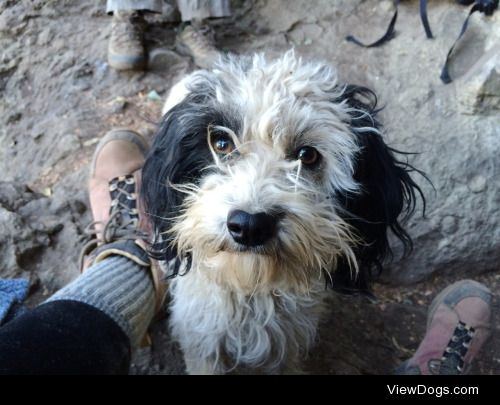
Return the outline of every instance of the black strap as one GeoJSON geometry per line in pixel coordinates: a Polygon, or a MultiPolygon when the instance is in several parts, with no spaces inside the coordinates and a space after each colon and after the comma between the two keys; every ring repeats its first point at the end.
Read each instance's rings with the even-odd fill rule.
{"type": "MultiPolygon", "coordinates": [[[[441,72],[440,79],[446,84],[450,83],[452,80],[449,74],[449,67],[450,59],[455,47],[467,29],[469,20],[472,14],[477,11],[483,12],[488,16],[492,15],[499,5],[499,0],[456,0],[459,4],[468,5],[475,3],[471,9],[463,25],[460,33],[447,55],[446,60],[441,72]]],[[[364,44],[352,35],[347,36],[346,40],[365,48],[377,47],[387,42],[395,37],[395,26],[398,15],[398,7],[400,0],[394,0],[395,11],[390,23],[385,33],[381,38],[370,44],[364,44]]],[[[420,0],[420,16],[427,38],[431,39],[433,36],[427,16],[427,0],[420,0]]]]}
{"type": "Polygon", "coordinates": [[[433,35],[430,27],[427,15],[427,0],[420,0],[420,15],[422,23],[424,27],[425,32],[428,39],[432,39],[433,35]]]}
{"type": "MultiPolygon", "coordinates": [[[[441,77],[440,75],[441,80],[444,84],[448,84],[453,81],[448,70],[449,68],[451,56],[455,47],[467,30],[469,23],[470,16],[477,11],[483,11],[485,10],[482,4],[479,2],[474,4],[471,9],[468,16],[465,20],[459,35],[448,52],[448,55],[446,55],[446,60],[444,63],[443,69],[441,71],[441,77]]],[[[497,4],[498,7],[498,1],[497,4]]],[[[493,13],[493,11],[490,12],[493,13]]]]}
{"type": "MultiPolygon", "coordinates": [[[[381,38],[370,44],[364,44],[352,35],[347,36],[346,40],[354,43],[362,47],[369,48],[379,46],[387,42],[395,37],[395,30],[394,30],[398,14],[398,7],[400,0],[395,0],[394,2],[395,12],[385,33],[381,38]]],[[[499,0],[456,0],[458,4],[469,5],[475,2],[476,4],[474,5],[475,11],[479,10],[489,16],[493,14],[493,13],[498,7],[499,0]]],[[[420,16],[427,38],[432,39],[433,36],[428,19],[427,12],[427,0],[420,0],[420,16]]],[[[464,22],[465,30],[468,22],[468,17],[465,23],[464,22]]],[[[463,33],[459,36],[463,35],[463,33]]]]}
{"type": "MultiPolygon", "coordinates": [[[[395,12],[385,33],[381,38],[374,42],[370,44],[365,44],[360,41],[352,35],[347,36],[346,40],[354,43],[360,46],[367,48],[376,47],[381,45],[387,42],[395,37],[395,25],[397,20],[398,14],[398,7],[400,0],[394,1],[395,12]]],[[[427,38],[431,39],[433,36],[428,20],[427,13],[427,0],[420,0],[420,14],[422,22],[427,38]]]]}
{"type": "Polygon", "coordinates": [[[397,20],[398,12],[398,5],[401,0],[395,0],[394,3],[395,11],[390,23],[385,33],[381,38],[374,42],[370,44],[364,44],[354,37],[355,36],[350,35],[346,37],[346,41],[352,42],[362,47],[367,48],[375,47],[379,46],[388,41],[394,38],[395,34],[394,28],[397,20]]]}

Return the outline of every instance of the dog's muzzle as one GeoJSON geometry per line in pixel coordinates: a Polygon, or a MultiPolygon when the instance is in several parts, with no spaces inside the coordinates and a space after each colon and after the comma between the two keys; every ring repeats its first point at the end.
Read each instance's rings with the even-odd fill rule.
{"type": "Polygon", "coordinates": [[[242,245],[248,246],[250,247],[262,245],[275,236],[277,227],[278,217],[262,212],[251,214],[241,210],[233,210],[229,212],[227,219],[227,227],[234,241],[242,245]]]}

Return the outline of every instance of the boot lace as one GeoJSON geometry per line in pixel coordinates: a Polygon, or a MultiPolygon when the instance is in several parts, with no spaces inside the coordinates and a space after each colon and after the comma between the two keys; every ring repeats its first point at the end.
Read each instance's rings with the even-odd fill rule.
{"type": "Polygon", "coordinates": [[[434,374],[449,375],[459,375],[464,373],[465,363],[464,359],[469,349],[475,333],[475,329],[466,325],[465,323],[459,322],[440,360],[433,360],[429,366],[430,371],[434,374]]]}
{"type": "Polygon", "coordinates": [[[110,217],[106,223],[99,221],[95,221],[91,223],[85,228],[83,238],[85,244],[80,255],[79,263],[82,270],[85,258],[98,246],[115,242],[119,240],[126,240],[147,239],[147,234],[139,229],[139,213],[137,206],[136,182],[133,175],[126,175],[112,179],[109,184],[109,190],[111,197],[110,217]]]}

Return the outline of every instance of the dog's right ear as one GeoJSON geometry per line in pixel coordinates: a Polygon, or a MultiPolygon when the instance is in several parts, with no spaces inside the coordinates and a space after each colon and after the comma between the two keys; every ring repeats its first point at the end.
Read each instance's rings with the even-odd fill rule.
{"type": "Polygon", "coordinates": [[[360,244],[354,249],[358,264],[359,272],[354,276],[346,260],[341,260],[333,277],[333,286],[344,292],[362,291],[367,292],[371,281],[381,273],[385,259],[393,257],[388,235],[391,233],[402,242],[406,254],[412,250],[412,241],[402,224],[415,210],[417,197],[420,196],[423,204],[423,210],[425,214],[425,199],[421,189],[410,175],[418,172],[426,178],[424,174],[405,161],[405,153],[396,150],[387,145],[382,135],[382,128],[376,117],[378,110],[376,109],[377,101],[375,94],[369,89],[359,86],[347,85],[341,98],[350,109],[349,113],[351,117],[350,125],[352,133],[356,138],[360,149],[355,160],[354,178],[361,187],[357,193],[348,193],[337,197],[344,210],[342,215],[360,239],[360,244]]]}

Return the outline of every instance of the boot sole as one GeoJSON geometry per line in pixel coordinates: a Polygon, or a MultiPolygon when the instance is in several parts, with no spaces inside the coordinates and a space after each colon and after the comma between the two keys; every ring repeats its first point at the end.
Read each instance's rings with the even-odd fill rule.
{"type": "Polygon", "coordinates": [[[116,70],[143,70],[147,65],[147,61],[146,56],[134,57],[119,55],[108,54],[108,62],[111,67],[116,70]]]}

